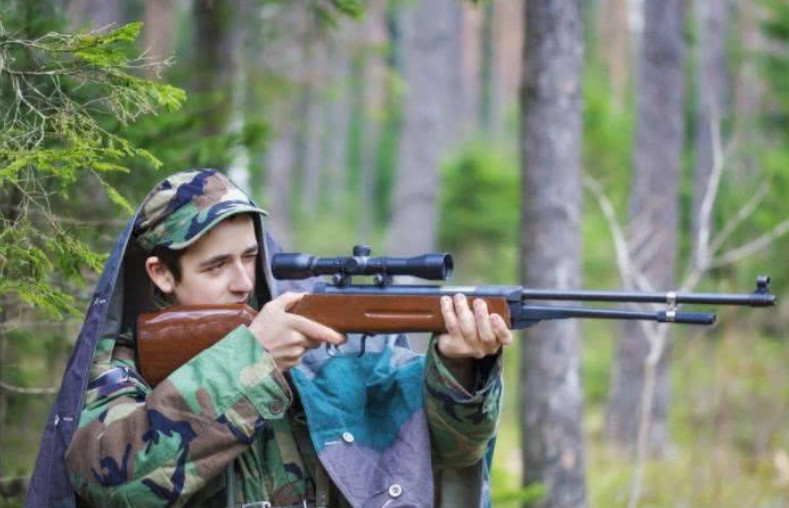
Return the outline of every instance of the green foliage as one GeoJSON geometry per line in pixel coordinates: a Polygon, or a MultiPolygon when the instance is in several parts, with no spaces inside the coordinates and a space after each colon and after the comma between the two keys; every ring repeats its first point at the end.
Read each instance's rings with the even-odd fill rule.
{"type": "Polygon", "coordinates": [[[595,178],[605,189],[607,195],[622,213],[626,210],[630,179],[635,115],[631,104],[617,105],[613,100],[605,70],[597,63],[591,61],[585,67],[584,76],[583,152],[582,157],[584,171],[595,178]]]}
{"type": "Polygon", "coordinates": [[[518,479],[506,471],[498,468],[493,468],[491,474],[491,484],[495,487],[490,500],[493,506],[506,508],[511,507],[513,508],[538,502],[544,498],[548,492],[547,486],[540,484],[534,484],[524,487],[517,485],[518,479]]]}
{"type": "Polygon", "coordinates": [[[333,28],[337,27],[340,19],[345,16],[357,19],[361,18],[364,13],[364,2],[360,0],[328,0],[315,2],[313,6],[314,12],[317,19],[322,25],[333,28]]]}
{"type": "Polygon", "coordinates": [[[456,158],[443,166],[439,202],[439,228],[438,233],[439,247],[452,253],[455,258],[457,280],[465,283],[510,284],[517,280],[520,183],[519,173],[515,154],[487,141],[480,141],[466,146],[456,158]]]}
{"type": "Polygon", "coordinates": [[[451,250],[460,250],[478,243],[495,245],[516,243],[519,217],[519,174],[515,160],[495,147],[480,144],[470,144],[458,157],[443,168],[440,203],[439,242],[442,247],[451,250]]]}
{"type": "Polygon", "coordinates": [[[183,91],[169,85],[145,80],[136,75],[137,69],[156,64],[130,55],[142,24],[134,23],[103,33],[34,33],[30,22],[34,5],[27,5],[19,15],[0,17],[0,134],[0,256],[0,296],[12,293],[27,303],[43,308],[57,315],[73,310],[71,297],[50,285],[50,277],[55,270],[66,280],[81,281],[85,271],[99,271],[103,261],[51,207],[52,200],[64,200],[75,191],[75,183],[84,181],[83,175],[90,173],[112,202],[128,212],[133,209],[123,196],[105,179],[104,174],[128,172],[127,161],[138,160],[156,168],[160,163],[149,151],[137,146],[121,135],[106,128],[108,118],[122,126],[162,109],[176,110],[186,98],[183,91]]]}

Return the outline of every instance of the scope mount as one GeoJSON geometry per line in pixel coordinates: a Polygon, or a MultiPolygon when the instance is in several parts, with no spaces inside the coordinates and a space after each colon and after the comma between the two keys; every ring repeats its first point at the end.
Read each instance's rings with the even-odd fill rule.
{"type": "MultiPolygon", "coordinates": [[[[332,283],[338,287],[349,287],[352,283],[352,278],[359,261],[357,258],[362,258],[366,259],[371,257],[372,251],[371,247],[364,245],[355,245],[352,250],[352,257],[347,259],[342,273],[336,273],[332,275],[332,283]]],[[[373,276],[373,284],[380,288],[384,288],[393,284],[393,278],[390,274],[378,273],[373,276]]]]}

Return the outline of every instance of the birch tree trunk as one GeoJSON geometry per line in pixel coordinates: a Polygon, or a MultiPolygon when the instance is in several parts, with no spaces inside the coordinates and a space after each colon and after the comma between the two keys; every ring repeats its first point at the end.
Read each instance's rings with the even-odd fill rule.
{"type": "Polygon", "coordinates": [[[611,99],[615,108],[619,111],[625,108],[627,87],[630,77],[631,55],[630,33],[628,15],[628,0],[602,0],[597,7],[598,55],[607,68],[611,93],[611,99]]]}
{"type": "Polygon", "coordinates": [[[734,137],[744,146],[753,147],[737,155],[737,159],[732,161],[731,170],[735,177],[742,180],[761,174],[762,162],[760,155],[766,138],[764,130],[770,130],[760,120],[760,113],[768,109],[765,103],[767,86],[759,69],[759,58],[754,56],[766,52],[767,44],[761,27],[765,16],[761,4],[752,2],[738,2],[736,20],[733,21],[740,38],[743,52],[746,56],[739,62],[735,72],[732,109],[734,137]]]}
{"type": "Polygon", "coordinates": [[[437,195],[439,158],[447,147],[454,133],[453,122],[456,117],[457,91],[460,68],[460,55],[455,43],[459,34],[461,21],[460,4],[453,0],[424,0],[403,9],[404,20],[403,24],[404,72],[407,89],[405,100],[404,116],[392,205],[392,220],[388,240],[388,251],[392,256],[428,252],[434,248],[437,224],[437,195]]]}
{"type": "MultiPolygon", "coordinates": [[[[629,212],[628,241],[634,267],[658,290],[668,290],[674,285],[677,250],[678,203],[680,159],[683,135],[684,58],[685,48],[683,29],[685,10],[685,0],[664,0],[645,2],[644,27],[638,75],[638,85],[636,142],[629,212]]],[[[639,324],[625,323],[623,336],[618,344],[612,372],[606,433],[610,444],[631,452],[636,446],[642,392],[644,384],[644,364],[650,347],[639,324]]],[[[658,363],[648,442],[651,453],[662,454],[670,444],[667,416],[669,401],[669,348],[658,363]]]]}
{"type": "MultiPolygon", "coordinates": [[[[523,181],[521,225],[521,279],[529,287],[573,290],[579,288],[581,275],[581,210],[582,201],[580,165],[582,126],[582,100],[581,77],[583,57],[582,8],[580,0],[529,0],[525,6],[526,38],[524,49],[524,78],[521,90],[521,157],[523,181]]],[[[548,487],[547,496],[535,505],[541,507],[581,507],[586,505],[582,420],[583,398],[580,377],[581,348],[578,325],[573,319],[542,323],[528,331],[521,350],[519,393],[524,485],[539,483],[548,487]]]]}
{"type": "Polygon", "coordinates": [[[713,122],[718,123],[726,116],[725,103],[727,84],[726,38],[728,11],[728,0],[696,0],[696,17],[698,30],[697,88],[698,104],[696,120],[694,187],[691,222],[692,226],[692,237],[695,249],[699,229],[705,225],[699,223],[701,207],[708,184],[713,165],[713,139],[712,134],[713,122]]]}

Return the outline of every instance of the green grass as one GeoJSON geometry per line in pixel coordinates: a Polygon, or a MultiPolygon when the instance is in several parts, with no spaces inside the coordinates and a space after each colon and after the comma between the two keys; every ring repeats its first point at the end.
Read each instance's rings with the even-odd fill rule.
{"type": "MultiPolygon", "coordinates": [[[[672,451],[664,458],[646,463],[640,507],[789,507],[789,346],[784,341],[762,336],[731,325],[707,335],[678,328],[673,335],[672,396],[670,423],[673,439],[672,451]]],[[[584,420],[588,501],[591,507],[626,506],[634,469],[632,459],[609,451],[603,438],[608,380],[617,326],[613,324],[591,323],[584,326],[583,371],[586,403],[584,420]]],[[[517,489],[520,476],[520,452],[516,395],[517,379],[516,353],[512,350],[505,370],[507,390],[503,419],[494,462],[494,496],[503,495],[517,489]]],[[[727,323],[737,322],[736,316],[728,316],[727,323]]],[[[496,506],[519,506],[515,502],[496,506]]]]}

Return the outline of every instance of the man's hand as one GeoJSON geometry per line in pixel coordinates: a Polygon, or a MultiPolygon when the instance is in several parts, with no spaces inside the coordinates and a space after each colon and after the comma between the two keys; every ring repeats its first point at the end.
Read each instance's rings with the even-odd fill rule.
{"type": "Polygon", "coordinates": [[[249,328],[263,347],[272,355],[278,368],[284,371],[298,364],[306,350],[317,347],[324,343],[339,345],[347,341],[345,336],[321,324],[301,316],[288,313],[289,309],[304,297],[305,293],[285,293],[265,304],[251,324],[249,328]]]}
{"type": "Polygon", "coordinates": [[[497,314],[489,314],[486,302],[481,299],[474,299],[472,311],[464,294],[456,294],[453,299],[447,296],[441,297],[441,307],[447,333],[438,336],[438,350],[444,358],[452,359],[473,358],[480,359],[488,355],[495,354],[501,347],[512,343],[512,333],[507,327],[502,317],[497,314]]]}

